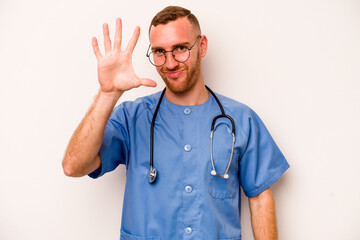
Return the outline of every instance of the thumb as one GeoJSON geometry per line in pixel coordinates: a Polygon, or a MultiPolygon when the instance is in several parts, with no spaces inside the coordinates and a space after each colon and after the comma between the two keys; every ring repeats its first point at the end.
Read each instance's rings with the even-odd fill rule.
{"type": "Polygon", "coordinates": [[[156,87],[157,85],[157,83],[153,80],[146,78],[140,78],[139,81],[140,79],[140,84],[144,86],[151,87],[156,87]]]}

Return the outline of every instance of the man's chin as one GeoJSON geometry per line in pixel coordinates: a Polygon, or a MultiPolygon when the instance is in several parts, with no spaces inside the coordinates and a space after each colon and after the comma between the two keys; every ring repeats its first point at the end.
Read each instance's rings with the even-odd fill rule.
{"type": "Polygon", "coordinates": [[[166,86],[171,92],[178,93],[182,93],[187,91],[188,90],[187,86],[188,85],[183,82],[178,81],[174,80],[170,80],[165,81],[166,86]]]}
{"type": "Polygon", "coordinates": [[[164,75],[162,75],[163,80],[170,91],[177,94],[181,94],[186,92],[191,89],[191,88],[193,85],[187,77],[183,75],[176,78],[169,78],[168,76],[164,75]]]}
{"type": "Polygon", "coordinates": [[[169,88],[169,90],[176,93],[181,92],[182,92],[185,84],[181,80],[183,79],[179,78],[169,78],[166,76],[162,76],[163,80],[165,83],[167,88],[169,88]]]}
{"type": "Polygon", "coordinates": [[[187,90],[183,87],[185,86],[178,85],[176,84],[172,84],[168,83],[170,84],[166,84],[167,87],[171,92],[176,93],[182,93],[187,90]]]}

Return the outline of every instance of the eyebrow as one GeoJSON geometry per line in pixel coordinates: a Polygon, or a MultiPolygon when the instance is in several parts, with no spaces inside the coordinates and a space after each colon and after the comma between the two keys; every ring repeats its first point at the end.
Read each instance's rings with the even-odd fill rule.
{"type": "MultiPolygon", "coordinates": [[[[171,46],[171,50],[175,48],[175,47],[182,46],[191,45],[191,43],[189,42],[179,42],[181,43],[177,43],[171,46]]],[[[161,47],[157,47],[155,46],[156,47],[151,46],[151,50],[154,51],[154,50],[165,49],[161,47]]]]}

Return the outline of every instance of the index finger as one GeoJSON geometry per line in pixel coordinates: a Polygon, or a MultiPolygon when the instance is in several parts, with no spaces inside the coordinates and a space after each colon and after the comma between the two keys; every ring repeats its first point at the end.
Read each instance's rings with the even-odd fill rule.
{"type": "Polygon", "coordinates": [[[96,37],[93,37],[92,40],[92,45],[94,53],[98,61],[102,56],[102,55],[99,49],[98,43],[96,37]]]}
{"type": "Polygon", "coordinates": [[[140,33],[140,28],[141,27],[137,26],[134,31],[133,35],[125,51],[130,51],[130,53],[132,53],[135,47],[139,37],[140,33]]]}

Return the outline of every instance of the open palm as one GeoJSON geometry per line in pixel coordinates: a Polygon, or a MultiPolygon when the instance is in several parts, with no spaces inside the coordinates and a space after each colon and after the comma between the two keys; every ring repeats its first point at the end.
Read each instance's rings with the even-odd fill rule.
{"type": "Polygon", "coordinates": [[[111,40],[109,36],[108,24],[103,24],[103,29],[105,53],[104,55],[101,54],[96,37],[92,37],[92,45],[98,64],[98,77],[101,88],[101,91],[106,92],[126,91],[138,87],[142,85],[152,87],[156,87],[156,82],[150,79],[144,78],[140,78],[135,74],[132,63],[132,54],[138,40],[140,33],[140,28],[136,27],[133,35],[128,45],[124,51],[121,50],[122,32],[122,27],[121,18],[116,18],[116,27],[113,47],[112,48],[111,40]]]}

